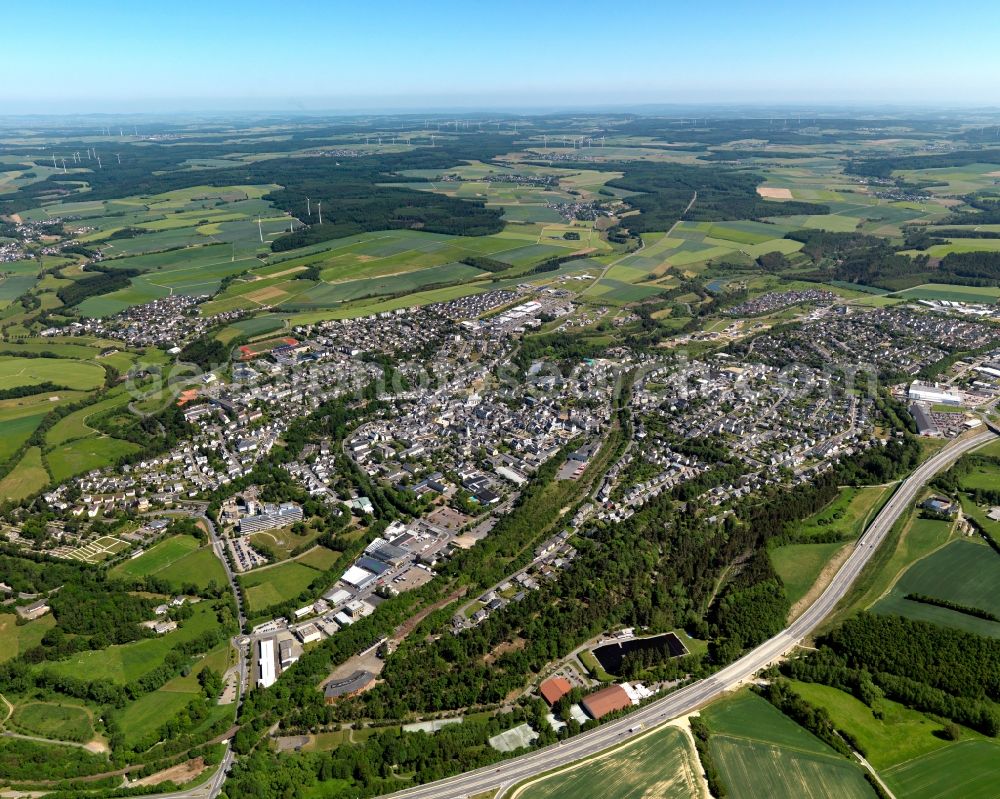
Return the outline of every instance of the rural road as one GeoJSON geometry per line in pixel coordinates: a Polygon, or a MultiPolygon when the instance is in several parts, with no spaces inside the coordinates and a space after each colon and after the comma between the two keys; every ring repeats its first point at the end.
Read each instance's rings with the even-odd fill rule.
{"type": "Polygon", "coordinates": [[[659,724],[693,711],[746,681],[759,671],[777,661],[818,628],[848,591],[895,523],[911,505],[918,492],[933,476],[947,468],[962,455],[995,438],[991,430],[983,430],[974,436],[954,440],[922,464],[904,480],[858,541],[855,548],[826,589],[808,609],[783,631],[711,677],[688,686],[649,704],[627,716],[561,742],[499,764],[391,794],[392,799],[461,799],[497,788],[507,788],[524,780],[597,754],[659,724]]]}

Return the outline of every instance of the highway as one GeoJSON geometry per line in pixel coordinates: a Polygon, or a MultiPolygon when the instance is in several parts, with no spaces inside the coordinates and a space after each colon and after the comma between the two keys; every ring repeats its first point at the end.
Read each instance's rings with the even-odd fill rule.
{"type": "Polygon", "coordinates": [[[689,685],[622,718],[561,742],[499,764],[391,794],[391,799],[461,799],[493,789],[510,787],[526,779],[594,755],[664,722],[693,711],[738,686],[781,658],[818,627],[846,594],[900,516],[911,506],[919,490],[936,474],[946,469],[962,455],[995,438],[992,431],[984,429],[974,435],[954,440],[922,464],[904,480],[861,537],[847,560],[818,599],[786,629],[711,677],[689,685]]]}

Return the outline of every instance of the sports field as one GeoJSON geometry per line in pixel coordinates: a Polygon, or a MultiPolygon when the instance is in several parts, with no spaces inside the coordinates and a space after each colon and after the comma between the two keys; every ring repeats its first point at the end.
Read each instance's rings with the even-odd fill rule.
{"type": "Polygon", "coordinates": [[[712,732],[710,748],[729,795],[738,799],[800,799],[807,796],[817,799],[872,798],[875,793],[865,780],[860,766],[836,753],[821,741],[789,719],[765,700],[748,692],[743,692],[735,697],[724,699],[708,707],[702,715],[712,732]]]}
{"type": "Polygon", "coordinates": [[[512,799],[575,799],[588,795],[605,799],[640,799],[646,797],[661,799],[687,799],[704,796],[700,778],[700,764],[687,735],[676,727],[664,727],[625,746],[524,786],[511,794],[512,799]]]}
{"type": "Polygon", "coordinates": [[[187,585],[194,585],[204,590],[211,581],[220,586],[226,583],[225,570],[209,546],[201,546],[197,539],[186,535],[177,535],[161,541],[138,557],[119,564],[112,569],[112,575],[127,577],[139,577],[152,576],[169,582],[178,590],[187,585]]]}
{"type": "Polygon", "coordinates": [[[255,571],[238,577],[244,588],[249,611],[254,612],[296,597],[320,574],[317,570],[293,561],[288,561],[275,566],[255,571]]]}

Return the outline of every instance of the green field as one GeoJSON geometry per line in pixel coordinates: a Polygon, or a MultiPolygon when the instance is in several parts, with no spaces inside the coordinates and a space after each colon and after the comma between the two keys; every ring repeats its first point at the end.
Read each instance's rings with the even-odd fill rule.
{"type": "Polygon", "coordinates": [[[167,653],[178,644],[195,638],[219,624],[209,602],[200,602],[195,605],[193,615],[182,623],[179,629],[164,635],[127,644],[111,646],[103,650],[81,652],[65,660],[46,662],[40,668],[64,675],[77,677],[85,673],[89,679],[103,679],[121,684],[133,681],[162,663],[167,653]]]}
{"type": "Polygon", "coordinates": [[[10,473],[0,481],[0,498],[4,499],[19,500],[29,496],[43,489],[50,481],[49,475],[42,461],[42,454],[39,447],[29,447],[23,457],[10,473]]]}
{"type": "Polygon", "coordinates": [[[797,543],[774,547],[769,551],[773,566],[785,585],[786,594],[793,604],[803,597],[813,585],[826,565],[847,541],[856,539],[887,496],[886,489],[879,487],[863,488],[843,488],[835,499],[825,507],[795,526],[793,534],[805,540],[819,536],[835,535],[842,540],[831,543],[797,543]]]}
{"type": "Polygon", "coordinates": [[[79,706],[45,702],[33,702],[25,704],[18,704],[11,719],[11,724],[24,733],[52,739],[82,742],[90,740],[94,733],[90,716],[86,709],[79,706]]]}
{"type": "Polygon", "coordinates": [[[984,462],[980,465],[975,465],[969,472],[960,478],[960,484],[963,490],[968,491],[974,491],[978,489],[985,490],[995,490],[1000,484],[1000,469],[989,462],[984,462]]]}
{"type": "Polygon", "coordinates": [[[1000,747],[994,741],[972,740],[962,742],[892,768],[881,775],[897,797],[909,799],[995,799],[998,795],[998,764],[1000,760],[1000,747]]]}
{"type": "MultiPolygon", "coordinates": [[[[202,694],[196,677],[204,668],[210,667],[223,674],[232,663],[230,656],[231,649],[227,644],[214,650],[193,665],[188,675],[175,677],[160,688],[128,704],[118,717],[128,745],[135,745],[142,741],[148,742],[166,720],[183,710],[190,701],[202,694]]],[[[213,705],[206,720],[201,723],[200,728],[208,727],[217,719],[231,717],[235,709],[234,705],[213,705]]]]}
{"type": "Polygon", "coordinates": [[[0,663],[12,659],[22,652],[40,644],[46,632],[55,625],[55,620],[51,613],[22,625],[17,625],[17,616],[13,613],[0,613],[0,663]]]}
{"type": "Polygon", "coordinates": [[[131,398],[127,391],[112,391],[100,401],[68,414],[53,425],[46,434],[45,439],[48,446],[56,446],[77,439],[100,433],[87,423],[90,418],[102,413],[127,404],[131,398]]]}
{"type": "Polygon", "coordinates": [[[203,591],[213,580],[216,585],[223,585],[227,581],[224,568],[209,546],[202,546],[197,539],[186,535],[177,535],[161,541],[138,557],[121,563],[112,569],[112,575],[127,577],[139,577],[152,576],[169,582],[178,590],[187,585],[194,585],[203,591]]]}
{"type": "Polygon", "coordinates": [[[46,454],[53,481],[61,482],[75,475],[110,465],[122,456],[136,451],[140,448],[134,443],[102,435],[80,439],[60,445],[46,454]]]}
{"type": "Polygon", "coordinates": [[[627,745],[563,771],[528,784],[512,793],[512,799],[574,799],[578,797],[593,796],[605,799],[639,799],[643,797],[656,797],[660,799],[685,799],[702,796],[699,784],[700,766],[692,745],[685,733],[674,727],[664,727],[627,745]]]}
{"type": "Polygon", "coordinates": [[[56,358],[23,358],[8,356],[0,356],[0,390],[49,382],[66,388],[80,390],[90,390],[104,384],[105,372],[99,365],[80,361],[56,358]]]}
{"type": "Polygon", "coordinates": [[[765,700],[747,692],[712,704],[701,714],[712,732],[710,748],[729,795],[737,799],[800,799],[804,797],[839,799],[846,797],[874,797],[874,792],[865,780],[860,766],[836,753],[821,741],[789,719],[765,700]]]}
{"type": "Polygon", "coordinates": [[[793,605],[804,596],[815,583],[823,569],[840,549],[851,545],[841,542],[811,544],[792,544],[774,548],[770,550],[772,565],[784,584],[786,596],[793,605]]]}
{"type": "Polygon", "coordinates": [[[299,563],[321,571],[325,571],[330,568],[336,563],[339,553],[322,546],[318,546],[297,557],[295,560],[299,563]]]}
{"type": "Polygon", "coordinates": [[[792,685],[796,693],[812,704],[827,709],[837,727],[851,734],[863,748],[870,763],[879,771],[927,754],[952,744],[933,734],[942,728],[942,723],[887,699],[879,699],[877,707],[882,718],[875,717],[872,709],[850,694],[822,684],[793,681],[792,685]]]}
{"type": "Polygon", "coordinates": [[[926,621],[983,635],[1000,638],[1000,623],[983,619],[956,611],[905,599],[907,594],[916,593],[987,611],[1000,616],[1000,556],[983,543],[969,540],[954,540],[913,564],[902,575],[888,594],[873,606],[874,612],[902,615],[913,619],[926,621]]]}
{"type": "Polygon", "coordinates": [[[952,524],[948,522],[917,518],[914,513],[896,522],[889,536],[836,609],[835,614],[828,618],[823,627],[828,629],[854,611],[870,607],[888,593],[897,578],[908,566],[946,543],[951,535],[952,524]]]}
{"type": "Polygon", "coordinates": [[[0,462],[5,461],[12,456],[39,426],[47,411],[43,410],[38,412],[0,421],[0,462]]]}
{"type": "MultiPolygon", "coordinates": [[[[995,304],[1000,298],[1000,288],[994,287],[978,287],[947,284],[939,284],[929,283],[894,293],[893,296],[913,300],[925,299],[930,300],[945,300],[970,303],[978,303],[995,304]]],[[[979,241],[991,241],[989,240],[975,240],[979,241]]]]}
{"type": "Polygon", "coordinates": [[[263,569],[240,576],[239,580],[244,587],[249,610],[253,612],[288,600],[298,596],[320,574],[317,570],[293,561],[288,561],[273,567],[263,569]]]}

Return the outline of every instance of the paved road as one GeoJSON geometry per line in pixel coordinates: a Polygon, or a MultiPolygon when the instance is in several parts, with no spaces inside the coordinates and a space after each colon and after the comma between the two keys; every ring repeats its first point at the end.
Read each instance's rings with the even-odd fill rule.
{"type": "Polygon", "coordinates": [[[500,764],[391,794],[392,799],[460,799],[500,787],[506,788],[523,780],[596,754],[639,733],[641,727],[647,729],[694,710],[745,682],[759,671],[777,661],[817,628],[844,596],[900,516],[910,507],[919,490],[936,474],[946,469],[963,454],[993,439],[994,432],[984,430],[974,435],[953,441],[921,465],[903,482],[861,537],[856,547],[821,596],[785,630],[711,677],[688,686],[627,716],[562,742],[500,764]]]}

